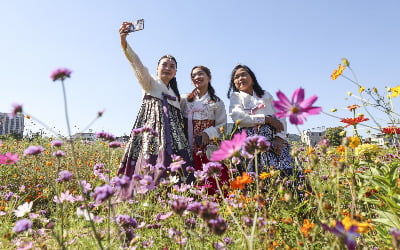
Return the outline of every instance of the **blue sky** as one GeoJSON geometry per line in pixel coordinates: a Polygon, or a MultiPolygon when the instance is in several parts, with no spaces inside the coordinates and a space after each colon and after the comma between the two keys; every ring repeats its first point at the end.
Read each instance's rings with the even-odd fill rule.
{"type": "MultiPolygon", "coordinates": [[[[154,75],[158,59],[165,54],[173,54],[178,60],[177,80],[181,94],[189,92],[193,89],[190,79],[190,69],[197,64],[210,67],[213,77],[212,82],[217,92],[228,108],[229,102],[226,96],[231,71],[237,63],[247,64],[254,71],[261,85],[274,96],[278,89],[289,95],[300,86],[305,88],[307,97],[316,94],[319,98],[315,104],[328,112],[333,108],[339,108],[339,117],[351,117],[351,113],[343,108],[359,102],[347,95],[348,90],[356,94],[357,89],[353,84],[342,78],[332,82],[330,75],[344,57],[348,58],[361,84],[367,87],[376,87],[383,92],[385,87],[400,85],[398,74],[400,63],[399,11],[400,2],[395,0],[385,1],[346,0],[328,1],[307,0],[295,1],[276,1],[264,0],[254,1],[216,0],[194,1],[190,0],[118,1],[77,1],[38,0],[34,1],[1,1],[0,6],[0,81],[1,85],[0,112],[9,112],[14,101],[23,104],[24,110],[65,135],[66,129],[61,84],[52,82],[48,75],[57,67],[67,67],[73,71],[71,78],[66,81],[69,114],[73,134],[82,129],[96,116],[98,111],[105,109],[104,116],[91,127],[93,131],[105,131],[118,135],[129,134],[141,103],[141,90],[133,73],[120,48],[118,29],[122,21],[145,18],[145,29],[129,36],[128,41],[154,75]]],[[[309,117],[304,125],[297,127],[290,125],[288,129],[289,133],[296,133],[300,130],[340,126],[339,120],[323,115],[309,117]]],[[[373,114],[384,126],[387,120],[380,112],[373,114]]],[[[37,130],[39,126],[26,121],[27,129],[37,130]]],[[[347,70],[346,75],[351,76],[347,70]]]]}

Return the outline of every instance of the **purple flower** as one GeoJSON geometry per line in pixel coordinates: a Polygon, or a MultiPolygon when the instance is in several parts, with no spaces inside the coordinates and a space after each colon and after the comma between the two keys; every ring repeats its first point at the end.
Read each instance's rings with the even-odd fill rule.
{"type": "Polygon", "coordinates": [[[237,155],[241,149],[245,140],[247,136],[246,131],[243,130],[242,133],[238,133],[234,135],[232,140],[228,140],[222,141],[219,149],[213,153],[211,157],[211,161],[219,161],[224,160],[233,156],[237,155]]]}
{"type": "Polygon", "coordinates": [[[271,145],[271,144],[268,140],[267,142],[267,138],[263,136],[254,135],[254,136],[249,137],[245,140],[244,145],[244,151],[253,156],[259,152],[264,152],[268,151],[271,145]]]}
{"type": "Polygon", "coordinates": [[[111,148],[117,148],[121,147],[121,143],[117,141],[112,141],[114,142],[111,142],[107,145],[111,148]]]}
{"type": "Polygon", "coordinates": [[[358,227],[353,225],[346,231],[342,222],[338,220],[337,219],[335,227],[330,227],[326,224],[322,224],[322,227],[326,230],[332,233],[338,237],[339,237],[342,242],[347,246],[349,250],[355,250],[357,245],[357,243],[355,239],[355,237],[359,237],[359,235],[357,232],[358,227]]]}
{"type": "Polygon", "coordinates": [[[54,140],[51,142],[51,146],[56,147],[61,147],[63,145],[63,141],[58,140],[54,140]]]}
{"type": "Polygon", "coordinates": [[[208,162],[208,163],[204,165],[203,169],[204,173],[205,171],[209,177],[218,176],[220,176],[223,169],[222,165],[220,163],[216,162],[208,162]]]}
{"type": "Polygon", "coordinates": [[[109,133],[107,133],[103,131],[99,132],[98,131],[95,135],[96,138],[98,138],[108,141],[113,141],[115,140],[115,136],[109,133]]]}
{"type": "Polygon", "coordinates": [[[186,209],[188,205],[186,200],[185,200],[181,198],[178,198],[174,200],[169,202],[171,206],[171,209],[176,213],[181,216],[183,216],[182,215],[186,209]]]}
{"type": "Polygon", "coordinates": [[[201,206],[200,209],[199,213],[200,217],[207,221],[207,220],[214,219],[218,217],[218,203],[211,202],[207,202],[206,204],[201,206]]]}
{"type": "Polygon", "coordinates": [[[11,165],[19,161],[18,154],[18,153],[13,154],[9,152],[8,152],[4,155],[0,155],[0,164],[7,165],[11,165]]]}
{"type": "Polygon", "coordinates": [[[101,203],[108,199],[109,198],[114,194],[114,191],[111,186],[110,186],[106,184],[105,185],[98,187],[95,188],[93,196],[97,203],[101,203]]]}
{"type": "Polygon", "coordinates": [[[53,151],[52,155],[58,158],[65,156],[65,153],[63,151],[59,150],[58,150],[54,152],[53,151]]]}
{"type": "Polygon", "coordinates": [[[126,228],[136,228],[138,225],[137,221],[133,218],[128,215],[117,215],[115,219],[116,221],[121,227],[126,228]]]}
{"type": "Polygon", "coordinates": [[[173,161],[169,166],[169,167],[171,171],[171,172],[175,172],[180,171],[178,170],[182,168],[182,167],[186,162],[181,157],[176,155],[172,155],[172,161],[173,161]]]}
{"type": "Polygon", "coordinates": [[[164,213],[160,213],[156,215],[155,220],[156,221],[164,220],[168,218],[172,215],[173,212],[172,211],[170,212],[164,213]]]}
{"type": "Polygon", "coordinates": [[[14,195],[14,193],[13,192],[9,192],[3,195],[3,196],[6,201],[9,201],[14,195]]]}
{"type": "Polygon", "coordinates": [[[304,123],[303,120],[307,116],[319,114],[322,108],[318,107],[313,107],[312,104],[317,100],[317,96],[315,95],[305,100],[304,99],[304,88],[297,88],[293,94],[291,101],[287,98],[285,94],[280,91],[277,91],[278,101],[273,101],[273,105],[278,112],[274,114],[276,117],[281,118],[289,117],[289,122],[296,125],[300,125],[304,123]]]}
{"type": "Polygon", "coordinates": [[[185,227],[186,227],[190,229],[194,229],[197,223],[197,221],[193,218],[188,218],[185,222],[185,227]]]}
{"type": "Polygon", "coordinates": [[[14,232],[18,233],[26,231],[30,228],[32,227],[32,223],[29,219],[23,218],[25,219],[22,219],[16,222],[16,223],[13,229],[14,232]]]}
{"type": "Polygon", "coordinates": [[[90,190],[92,190],[91,184],[87,182],[84,180],[80,180],[80,185],[82,186],[83,190],[83,191],[86,195],[90,190]]]}
{"type": "Polygon", "coordinates": [[[36,155],[41,154],[44,150],[44,148],[43,147],[39,145],[40,146],[30,146],[26,149],[24,150],[24,154],[25,156],[30,155],[36,155]]]}
{"type": "Polygon", "coordinates": [[[13,108],[10,114],[9,113],[9,118],[14,118],[18,113],[22,113],[23,111],[22,105],[21,104],[13,103],[12,106],[13,108]]]}
{"type": "Polygon", "coordinates": [[[51,73],[50,77],[53,81],[60,80],[62,81],[66,79],[67,78],[69,78],[72,72],[72,71],[66,68],[60,68],[55,70],[51,73]]]}
{"type": "Polygon", "coordinates": [[[152,177],[148,175],[145,175],[139,182],[140,186],[138,192],[141,193],[145,193],[149,190],[154,190],[155,188],[155,184],[152,177]]]}
{"type": "Polygon", "coordinates": [[[228,225],[223,218],[219,217],[220,218],[214,219],[209,220],[207,224],[211,230],[211,231],[217,235],[223,235],[226,230],[228,226],[228,225]]]}
{"type": "Polygon", "coordinates": [[[69,181],[72,177],[73,174],[67,170],[62,170],[64,171],[59,172],[59,178],[56,179],[57,182],[69,181]]]}
{"type": "Polygon", "coordinates": [[[117,176],[112,179],[110,183],[114,186],[118,188],[122,188],[127,187],[130,183],[130,177],[129,177],[125,175],[121,176],[123,177],[119,177],[117,176]]]}

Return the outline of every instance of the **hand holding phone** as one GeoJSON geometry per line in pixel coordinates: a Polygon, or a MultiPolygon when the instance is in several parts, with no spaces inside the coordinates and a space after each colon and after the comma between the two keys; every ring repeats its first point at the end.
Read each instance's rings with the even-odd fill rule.
{"type": "Polygon", "coordinates": [[[131,23],[128,28],[123,32],[128,33],[129,33],[141,30],[145,29],[144,28],[144,19],[138,19],[140,20],[136,20],[131,23]]]}

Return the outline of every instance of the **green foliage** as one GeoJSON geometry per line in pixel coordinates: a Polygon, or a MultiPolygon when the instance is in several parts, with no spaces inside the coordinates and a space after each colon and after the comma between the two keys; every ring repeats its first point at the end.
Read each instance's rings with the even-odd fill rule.
{"type": "Polygon", "coordinates": [[[345,136],[340,134],[345,131],[343,127],[334,127],[332,128],[327,128],[325,133],[325,137],[329,140],[331,146],[337,146],[341,145],[342,141],[345,136]]]}

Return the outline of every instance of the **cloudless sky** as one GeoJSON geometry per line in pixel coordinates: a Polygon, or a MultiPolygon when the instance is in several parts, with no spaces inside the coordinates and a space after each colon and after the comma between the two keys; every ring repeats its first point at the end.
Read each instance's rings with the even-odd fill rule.
{"type": "MultiPolygon", "coordinates": [[[[57,67],[67,67],[73,71],[70,79],[65,81],[72,134],[80,131],[104,108],[106,113],[91,127],[93,132],[104,130],[118,136],[130,133],[141,103],[142,94],[141,89],[120,47],[118,30],[121,22],[145,18],[145,29],[128,36],[128,41],[152,74],[156,74],[157,61],[163,54],[173,54],[178,60],[177,80],[181,94],[190,92],[193,87],[190,78],[190,69],[196,65],[205,65],[211,69],[213,86],[228,108],[230,100],[226,97],[232,68],[239,63],[248,65],[255,73],[261,86],[273,95],[279,90],[290,96],[297,87],[305,88],[307,97],[315,94],[319,97],[315,105],[320,106],[328,113],[333,108],[340,109],[335,115],[342,117],[352,117],[352,113],[345,109],[349,105],[359,103],[353,98],[346,95],[349,90],[357,95],[357,86],[341,77],[334,81],[329,77],[344,56],[349,60],[361,84],[367,87],[377,87],[382,94],[387,86],[393,87],[399,85],[400,33],[400,0],[378,1],[354,0],[319,1],[315,0],[279,0],[240,1],[234,0],[170,0],[122,1],[78,0],[63,1],[55,0],[39,0],[35,1],[0,1],[0,112],[10,112],[12,103],[22,103],[25,111],[65,135],[66,130],[62,89],[59,82],[52,82],[48,75],[57,67]]],[[[297,128],[289,124],[288,133],[296,133],[300,130],[334,127],[344,125],[337,119],[323,114],[309,117],[306,123],[297,128]]],[[[376,112],[375,117],[383,126],[387,125],[385,116],[376,112]]],[[[26,120],[27,129],[36,130],[41,127],[26,120]]],[[[346,69],[345,75],[351,77],[350,71],[346,69]]],[[[366,113],[362,108],[359,112],[366,113]]]]}

